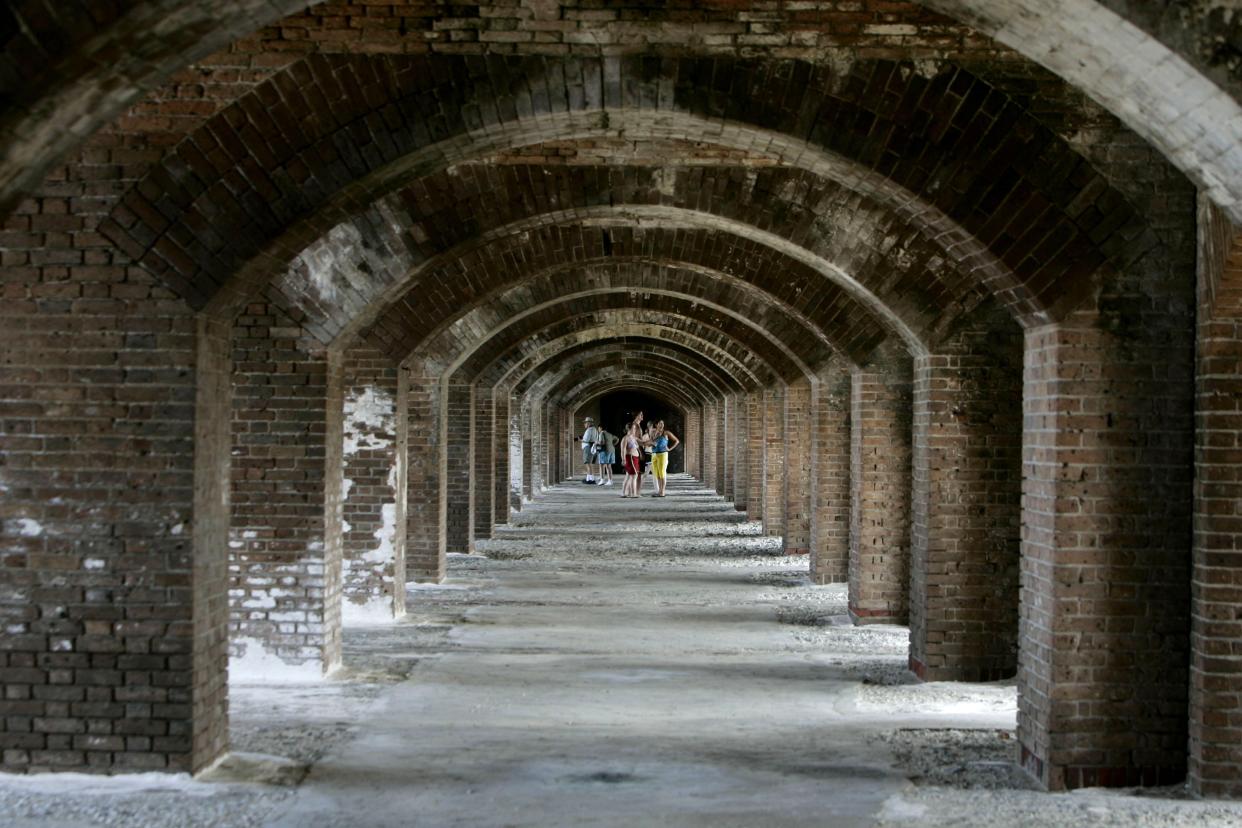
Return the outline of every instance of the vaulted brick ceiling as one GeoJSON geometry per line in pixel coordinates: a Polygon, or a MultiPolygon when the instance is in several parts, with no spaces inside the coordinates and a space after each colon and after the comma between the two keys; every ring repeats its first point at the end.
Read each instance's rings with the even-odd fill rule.
{"type": "MultiPolygon", "coordinates": [[[[359,342],[466,377],[521,384],[588,351],[614,354],[647,337],[712,357],[742,386],[809,374],[831,357],[862,364],[886,340],[916,354],[932,350],[962,316],[992,304],[1006,309],[1016,326],[1058,319],[1163,240],[1121,190],[1101,151],[1123,128],[1076,89],[968,26],[912,3],[774,14],[765,33],[738,22],[736,4],[702,4],[698,25],[721,27],[722,38],[627,42],[605,20],[597,27],[617,48],[538,48],[521,21],[554,15],[562,45],[583,25],[570,4],[521,12],[512,38],[461,36],[461,48],[437,52],[435,32],[480,31],[482,25],[454,26],[456,12],[420,2],[377,7],[345,2],[331,14],[315,8],[243,39],[173,80],[109,127],[110,145],[142,147],[123,156],[132,186],[100,199],[107,215],[98,228],[195,308],[226,319],[259,298],[282,307],[326,346],[359,342]],[[604,336],[616,324],[633,333],[604,336]]],[[[215,46],[291,10],[277,3],[219,2],[216,29],[192,16],[153,46],[150,67],[113,66],[125,89],[154,86],[177,60],[160,50],[196,31],[215,46]]],[[[10,37],[10,59],[29,40],[51,55],[81,44],[83,8],[104,31],[123,33],[168,13],[156,2],[99,11],[68,4],[10,37]]],[[[36,90],[66,90],[106,69],[62,64],[25,76],[25,93],[13,68],[1,81],[14,101],[36,90]]],[[[934,3],[984,29],[1002,24],[968,3],[934,3]]],[[[671,32],[690,24],[651,7],[638,28],[671,32]]],[[[701,394],[729,385],[706,372],[701,394]]]]}

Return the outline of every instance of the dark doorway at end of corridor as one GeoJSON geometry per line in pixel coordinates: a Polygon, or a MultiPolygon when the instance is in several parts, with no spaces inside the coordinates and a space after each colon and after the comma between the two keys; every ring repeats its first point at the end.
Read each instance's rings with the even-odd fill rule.
{"type": "MultiPolygon", "coordinates": [[[[663,399],[640,390],[627,389],[606,394],[599,399],[599,421],[607,430],[619,435],[626,424],[632,420],[637,411],[643,411],[646,423],[664,420],[666,427],[684,441],[689,440],[684,431],[685,418],[683,412],[663,399]]],[[[673,473],[684,472],[684,451],[675,451],[670,454],[668,472],[673,473]]],[[[616,464],[613,471],[621,471],[621,465],[616,464]]]]}

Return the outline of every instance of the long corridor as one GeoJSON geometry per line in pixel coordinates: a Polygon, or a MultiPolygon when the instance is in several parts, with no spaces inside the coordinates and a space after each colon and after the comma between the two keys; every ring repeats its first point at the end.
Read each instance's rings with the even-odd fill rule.
{"type": "MultiPolygon", "coordinates": [[[[732,507],[687,477],[678,477],[666,499],[622,500],[617,489],[567,482],[555,488],[478,548],[479,556],[454,556],[446,584],[413,594],[411,624],[457,619],[449,635],[369,711],[355,737],[315,766],[291,808],[273,824],[298,827],[346,825],[871,825],[879,814],[903,815],[899,797],[907,782],[886,744],[901,729],[979,728],[992,751],[1014,723],[1013,685],[905,685],[905,629],[847,626],[844,585],[809,586],[805,558],[781,557],[779,538],[764,537],[732,507]]],[[[365,632],[348,636],[356,648],[365,632]]]]}

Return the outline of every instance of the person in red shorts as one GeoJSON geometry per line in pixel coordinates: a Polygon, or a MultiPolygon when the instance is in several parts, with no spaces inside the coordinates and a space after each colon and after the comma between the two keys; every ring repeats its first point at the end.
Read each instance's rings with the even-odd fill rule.
{"type": "Polygon", "coordinates": [[[622,456],[626,475],[622,492],[622,497],[638,497],[639,476],[641,471],[642,457],[641,442],[639,436],[639,425],[632,421],[622,439],[622,456]]]}

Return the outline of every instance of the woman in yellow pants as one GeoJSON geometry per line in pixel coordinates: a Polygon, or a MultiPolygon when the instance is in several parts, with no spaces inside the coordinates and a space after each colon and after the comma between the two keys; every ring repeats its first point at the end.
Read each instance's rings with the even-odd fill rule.
{"type": "Polygon", "coordinates": [[[666,476],[668,460],[668,453],[680,444],[680,440],[670,431],[666,429],[663,420],[656,423],[652,440],[652,471],[657,484],[658,490],[654,497],[666,497],[666,476]]]}

